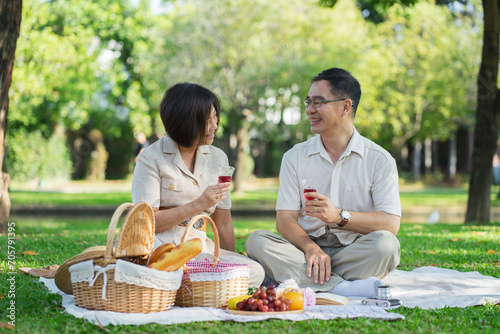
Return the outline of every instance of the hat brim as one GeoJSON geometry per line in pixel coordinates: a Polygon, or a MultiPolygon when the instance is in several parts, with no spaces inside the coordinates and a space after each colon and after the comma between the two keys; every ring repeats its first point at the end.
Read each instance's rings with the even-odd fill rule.
{"type": "Polygon", "coordinates": [[[71,273],[69,272],[69,268],[71,265],[89,260],[94,260],[104,258],[106,246],[95,246],[89,248],[85,250],[81,253],[74,256],[63,263],[57,270],[54,277],[55,283],[59,290],[67,294],[73,295],[73,292],[71,278],[71,273]]]}

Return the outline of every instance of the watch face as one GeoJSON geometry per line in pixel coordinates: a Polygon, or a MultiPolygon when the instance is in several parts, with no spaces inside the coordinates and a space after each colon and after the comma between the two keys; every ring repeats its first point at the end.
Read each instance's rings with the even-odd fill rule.
{"type": "Polygon", "coordinates": [[[344,210],[342,211],[342,215],[341,215],[343,219],[349,220],[351,217],[350,211],[344,210]]]}

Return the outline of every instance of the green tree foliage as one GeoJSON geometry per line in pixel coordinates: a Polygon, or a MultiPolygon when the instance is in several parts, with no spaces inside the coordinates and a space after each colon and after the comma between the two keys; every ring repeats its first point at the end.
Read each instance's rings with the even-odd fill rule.
{"type": "MultiPolygon", "coordinates": [[[[34,0],[25,2],[20,36],[16,53],[16,59],[11,98],[12,104],[8,126],[10,133],[22,128],[28,131],[40,130],[44,137],[48,138],[56,126],[62,120],[65,127],[72,129],[78,129],[88,121],[92,95],[90,93],[97,89],[97,83],[94,79],[94,73],[97,69],[95,64],[97,55],[89,50],[93,37],[92,31],[81,24],[76,24],[72,27],[61,22],[57,27],[55,23],[57,16],[52,5],[34,0]]],[[[72,19],[68,16],[68,22],[72,19]]]]}
{"type": "Polygon", "coordinates": [[[474,28],[476,22],[470,17],[454,18],[448,9],[423,2],[410,7],[393,6],[387,12],[385,21],[373,27],[372,46],[366,53],[359,69],[364,90],[361,106],[362,111],[357,122],[363,133],[398,154],[407,142],[421,141],[425,139],[444,140],[448,138],[461,126],[472,129],[475,103],[475,75],[479,67],[480,32],[474,28]]]}
{"type": "MultiPolygon", "coordinates": [[[[45,139],[49,139],[56,126],[62,126],[69,136],[76,168],[86,166],[85,160],[90,159],[90,152],[101,152],[107,157],[106,149],[96,149],[97,144],[92,142],[90,134],[94,128],[105,134],[104,142],[110,154],[108,170],[121,169],[122,178],[128,173],[128,164],[132,158],[133,131],[141,131],[151,135],[150,104],[151,88],[143,83],[139,64],[144,53],[151,48],[150,30],[155,21],[146,1],[132,3],[116,0],[94,1],[87,0],[65,1],[49,1],[27,0],[23,13],[22,30],[16,57],[16,68],[13,81],[12,108],[9,116],[9,139],[11,147],[17,145],[16,138],[10,135],[18,130],[39,131],[45,139]],[[89,143],[90,148],[83,150],[81,145],[74,145],[77,138],[82,138],[89,143]],[[128,141],[123,146],[123,138],[128,141]]],[[[19,160],[24,159],[26,164],[33,164],[29,156],[15,158],[19,160]]]]}
{"type": "MultiPolygon", "coordinates": [[[[312,76],[324,69],[335,66],[349,70],[362,82],[363,94],[356,121],[357,128],[365,135],[397,154],[406,143],[428,138],[445,139],[459,126],[471,124],[474,105],[474,74],[478,68],[479,33],[474,15],[463,16],[425,1],[409,7],[384,4],[383,19],[377,24],[365,19],[355,0],[341,0],[332,8],[318,7],[316,0],[231,0],[212,1],[190,0],[177,2],[164,15],[150,13],[148,1],[93,0],[55,1],[26,0],[21,36],[17,53],[8,136],[13,147],[19,138],[10,135],[16,131],[39,132],[47,140],[58,125],[66,131],[72,148],[95,129],[104,134],[103,142],[109,152],[108,169],[119,169],[122,176],[128,171],[134,132],[163,135],[157,108],[164,91],[176,82],[191,81],[205,85],[219,94],[223,103],[220,135],[229,143],[221,145],[229,154],[232,163],[249,166],[248,162],[239,162],[251,155],[267,161],[262,175],[274,175],[278,172],[282,153],[296,143],[307,139],[311,134],[301,99],[306,97],[312,76]]],[[[360,9],[374,8],[375,0],[360,9]]],[[[73,152],[73,161],[81,158],[73,152]]]]}
{"type": "Polygon", "coordinates": [[[48,138],[43,136],[40,130],[36,130],[32,132],[22,129],[10,133],[6,153],[7,169],[13,179],[20,181],[26,181],[37,180],[41,182],[45,180],[69,180],[71,173],[71,163],[69,151],[65,144],[66,138],[61,127],[56,127],[53,135],[48,138]]]}
{"type": "MultiPolygon", "coordinates": [[[[168,25],[162,34],[166,37],[163,59],[158,65],[165,69],[163,79],[166,87],[178,81],[195,81],[206,85],[220,94],[223,100],[223,130],[235,140],[230,140],[231,148],[238,152],[250,150],[247,142],[250,137],[269,139],[268,145],[274,152],[276,159],[271,159],[277,173],[282,153],[293,144],[304,139],[310,132],[300,99],[306,97],[312,75],[328,67],[335,66],[350,68],[361,58],[364,40],[368,27],[353,4],[345,2],[345,8],[334,10],[315,7],[313,1],[258,1],[238,0],[234,1],[185,1],[167,16],[168,25]]],[[[232,160],[239,160],[234,152],[232,160]]]]}

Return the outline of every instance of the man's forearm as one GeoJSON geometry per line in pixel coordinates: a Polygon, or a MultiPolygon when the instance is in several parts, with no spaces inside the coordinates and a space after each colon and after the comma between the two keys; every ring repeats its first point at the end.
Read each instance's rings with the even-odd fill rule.
{"type": "Polygon", "coordinates": [[[305,253],[313,247],[318,247],[310,238],[309,236],[298,222],[298,215],[291,212],[286,211],[282,212],[278,211],[277,216],[277,231],[288,241],[303,252],[305,253]]]}
{"type": "Polygon", "coordinates": [[[400,225],[400,217],[396,215],[389,214],[385,212],[380,211],[364,213],[357,212],[351,211],[351,218],[347,224],[342,228],[350,231],[359,233],[363,234],[367,234],[379,230],[386,230],[396,235],[399,229],[400,225]]]}

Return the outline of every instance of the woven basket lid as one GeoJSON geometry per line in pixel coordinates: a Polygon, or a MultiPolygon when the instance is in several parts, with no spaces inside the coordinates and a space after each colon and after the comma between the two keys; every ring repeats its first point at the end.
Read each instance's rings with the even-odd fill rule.
{"type": "Polygon", "coordinates": [[[150,205],[144,202],[140,202],[128,212],[123,222],[116,242],[114,255],[116,258],[127,257],[135,257],[147,255],[152,253],[154,245],[155,223],[154,212],[150,205]]]}
{"type": "Polygon", "coordinates": [[[67,294],[73,294],[72,288],[71,275],[69,271],[69,267],[74,264],[90,260],[103,259],[106,250],[106,246],[96,246],[88,248],[81,253],[74,256],[63,263],[57,270],[54,277],[56,286],[63,292],[67,294]]]}

